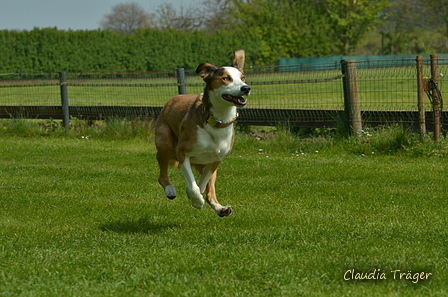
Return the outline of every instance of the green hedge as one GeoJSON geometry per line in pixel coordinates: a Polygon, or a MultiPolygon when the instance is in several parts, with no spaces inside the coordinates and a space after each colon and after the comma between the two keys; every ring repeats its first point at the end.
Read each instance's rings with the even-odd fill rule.
{"type": "Polygon", "coordinates": [[[72,72],[81,71],[89,72],[104,71],[136,71],[169,70],[177,68],[195,69],[199,63],[210,62],[220,65],[229,65],[233,50],[243,48],[247,50],[247,65],[253,65],[257,58],[257,41],[228,31],[215,31],[212,35],[202,31],[183,32],[174,30],[162,31],[151,29],[141,29],[132,35],[118,34],[112,31],[95,30],[91,31],[66,31],[53,28],[36,29],[22,32],[4,30],[0,30],[0,73],[27,72],[66,71],[72,72]]]}

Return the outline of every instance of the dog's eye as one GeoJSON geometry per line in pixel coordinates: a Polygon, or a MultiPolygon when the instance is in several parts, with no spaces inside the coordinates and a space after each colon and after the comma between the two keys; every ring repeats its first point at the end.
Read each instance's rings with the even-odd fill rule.
{"type": "Polygon", "coordinates": [[[240,79],[244,82],[245,81],[245,77],[243,77],[240,79]]]}
{"type": "Polygon", "coordinates": [[[223,80],[226,81],[231,81],[231,78],[229,77],[223,77],[223,80]]]}

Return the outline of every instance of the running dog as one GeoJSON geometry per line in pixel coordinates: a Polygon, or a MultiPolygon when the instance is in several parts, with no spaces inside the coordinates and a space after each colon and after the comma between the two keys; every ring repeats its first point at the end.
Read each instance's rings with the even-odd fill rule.
{"type": "Polygon", "coordinates": [[[244,50],[234,51],[234,58],[231,66],[219,68],[211,63],[204,63],[198,66],[195,72],[202,77],[206,84],[203,93],[196,95],[177,95],[170,99],[163,108],[156,122],[155,131],[155,140],[160,171],[159,182],[163,188],[166,196],[170,199],[176,198],[176,188],[169,182],[168,169],[170,165],[179,165],[182,171],[186,182],[186,193],[195,208],[202,209],[204,202],[203,194],[205,191],[205,199],[220,217],[229,216],[232,212],[231,206],[223,206],[218,202],[215,192],[215,183],[217,175],[217,168],[220,163],[231,151],[234,141],[234,129],[233,125],[238,116],[237,108],[243,108],[246,104],[246,100],[243,96],[250,95],[251,88],[246,84],[243,72],[245,57],[244,50]],[[201,175],[198,185],[192,171],[193,166],[201,175]]]}

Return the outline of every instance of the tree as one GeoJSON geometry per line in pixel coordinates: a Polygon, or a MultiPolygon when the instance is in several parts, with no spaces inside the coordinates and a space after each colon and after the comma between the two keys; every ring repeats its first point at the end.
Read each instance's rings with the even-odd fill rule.
{"type": "Polygon", "coordinates": [[[421,29],[425,27],[424,23],[426,19],[421,17],[421,13],[425,14],[425,7],[422,2],[422,0],[392,0],[390,3],[391,5],[383,10],[383,13],[385,17],[385,24],[377,28],[382,37],[382,43],[381,54],[390,54],[409,53],[420,52],[417,48],[418,41],[415,29],[417,28],[421,29]]]}
{"type": "Polygon", "coordinates": [[[428,9],[426,16],[422,17],[426,20],[432,25],[432,28],[437,30],[442,33],[446,37],[448,37],[448,0],[434,0],[429,2],[429,3],[423,0],[420,0],[422,5],[428,9]]]}
{"type": "Polygon", "coordinates": [[[175,29],[181,31],[191,31],[200,28],[204,19],[199,18],[195,8],[190,7],[185,9],[182,5],[179,10],[175,9],[172,4],[163,4],[158,6],[157,12],[155,16],[155,27],[161,30],[175,29]]]}
{"type": "Polygon", "coordinates": [[[106,14],[100,24],[103,29],[110,29],[119,33],[123,33],[128,34],[134,33],[137,29],[151,27],[151,22],[152,16],[145,12],[145,10],[138,4],[134,2],[130,3],[118,4],[112,7],[112,11],[110,14],[106,14]]]}
{"type": "Polygon", "coordinates": [[[320,7],[316,5],[314,0],[304,0],[300,1],[294,0],[251,0],[241,1],[233,0],[227,23],[227,30],[236,30],[242,35],[246,35],[247,39],[258,40],[257,55],[256,64],[269,64],[276,63],[277,59],[281,57],[304,57],[323,56],[331,54],[334,50],[334,46],[332,40],[332,29],[327,22],[325,14],[320,7]]]}
{"type": "Polygon", "coordinates": [[[384,10],[384,14],[386,17],[386,25],[379,27],[378,30],[383,37],[383,42],[382,53],[386,54],[409,53],[419,53],[442,52],[446,51],[446,43],[448,35],[448,19],[447,15],[448,9],[448,0],[434,0],[429,2],[426,0],[391,0],[391,5],[384,10]]]}
{"type": "Polygon", "coordinates": [[[202,8],[203,28],[205,30],[209,33],[211,33],[217,30],[225,28],[228,24],[229,19],[229,15],[233,7],[232,4],[232,0],[204,0],[202,4],[202,8]]]}
{"type": "Polygon", "coordinates": [[[340,54],[345,55],[349,55],[354,52],[359,42],[365,35],[369,31],[379,26],[381,13],[389,4],[389,0],[319,0],[319,2],[325,10],[334,31],[340,54]]]}
{"type": "Polygon", "coordinates": [[[185,7],[181,5],[177,10],[172,4],[165,4],[159,5],[156,11],[154,23],[156,24],[156,28],[163,30],[173,29],[181,31],[203,30],[210,34],[217,30],[224,28],[227,23],[229,8],[232,4],[232,0],[204,0],[200,6],[193,6],[185,7]]]}

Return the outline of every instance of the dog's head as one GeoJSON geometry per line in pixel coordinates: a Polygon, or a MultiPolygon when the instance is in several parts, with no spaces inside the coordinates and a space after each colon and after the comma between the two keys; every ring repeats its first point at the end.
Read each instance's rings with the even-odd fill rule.
{"type": "Polygon", "coordinates": [[[246,84],[243,70],[244,68],[245,54],[244,50],[239,50],[234,52],[234,58],[231,66],[219,68],[213,64],[209,63],[204,63],[198,66],[196,73],[200,75],[206,83],[206,91],[208,91],[212,105],[223,102],[234,105],[237,107],[244,107],[246,104],[246,99],[242,96],[249,96],[251,88],[246,84]]]}

